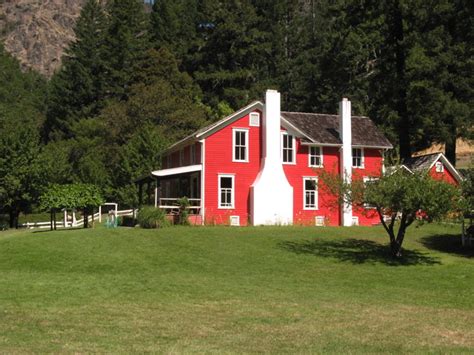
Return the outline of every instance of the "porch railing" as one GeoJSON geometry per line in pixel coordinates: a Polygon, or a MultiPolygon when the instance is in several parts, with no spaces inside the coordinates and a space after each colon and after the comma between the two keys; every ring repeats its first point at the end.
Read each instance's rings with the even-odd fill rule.
{"type": "MultiPolygon", "coordinates": [[[[159,206],[157,206],[161,209],[165,209],[168,213],[178,212],[178,211],[180,207],[178,201],[181,198],[160,198],[159,201],[159,206]]],[[[189,209],[191,214],[199,214],[201,207],[201,199],[197,198],[188,198],[188,200],[190,204],[187,208],[189,209]]]]}

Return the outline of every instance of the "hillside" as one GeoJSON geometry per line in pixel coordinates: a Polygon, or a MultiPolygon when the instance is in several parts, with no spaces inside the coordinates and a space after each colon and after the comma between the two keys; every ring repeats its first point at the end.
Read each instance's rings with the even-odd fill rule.
{"type": "Polygon", "coordinates": [[[23,67],[32,68],[49,77],[59,66],[64,49],[73,39],[73,30],[75,21],[85,0],[0,0],[0,24],[1,34],[6,50],[15,56],[21,63],[23,67]]]}

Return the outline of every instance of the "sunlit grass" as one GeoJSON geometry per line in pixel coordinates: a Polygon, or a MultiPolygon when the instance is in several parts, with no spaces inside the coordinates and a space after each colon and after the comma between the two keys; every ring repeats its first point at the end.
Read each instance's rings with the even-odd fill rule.
{"type": "Polygon", "coordinates": [[[389,256],[382,228],[324,228],[278,227],[237,228],[221,227],[197,228],[170,228],[156,231],[126,228],[43,232],[22,231],[0,232],[0,352],[7,352],[231,352],[235,353],[250,352],[474,352],[474,259],[472,250],[461,249],[458,226],[429,225],[410,229],[404,259],[395,263],[389,256]]]}

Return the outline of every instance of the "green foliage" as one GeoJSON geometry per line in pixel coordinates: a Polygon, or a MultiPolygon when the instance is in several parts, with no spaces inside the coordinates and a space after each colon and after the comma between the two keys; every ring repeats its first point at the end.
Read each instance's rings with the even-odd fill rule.
{"type": "Polygon", "coordinates": [[[19,212],[29,210],[40,192],[44,183],[40,178],[41,168],[38,159],[40,151],[40,139],[39,132],[43,120],[44,100],[43,94],[45,87],[44,82],[38,75],[31,72],[22,73],[18,62],[5,52],[0,45],[0,98],[0,211],[10,213],[10,227],[17,225],[19,212]]]}
{"type": "Polygon", "coordinates": [[[137,215],[137,221],[141,228],[150,229],[166,227],[170,224],[166,217],[165,211],[160,209],[152,206],[143,206],[139,211],[137,215]]]}
{"type": "Polygon", "coordinates": [[[85,209],[100,206],[104,201],[100,192],[96,186],[89,184],[75,184],[61,185],[55,184],[50,186],[40,199],[40,206],[43,210],[62,209],[85,209]]]}
{"type": "Polygon", "coordinates": [[[104,32],[106,28],[106,19],[104,10],[97,0],[88,0],[83,7],[75,28],[75,40],[66,51],[60,71],[54,75],[49,84],[49,90],[47,120],[44,130],[46,137],[56,139],[72,137],[72,125],[80,119],[96,115],[103,104],[101,100],[103,94],[103,81],[101,77],[104,70],[103,57],[107,54],[103,53],[104,37],[104,32]]]}
{"type": "Polygon", "coordinates": [[[466,212],[470,212],[474,211],[474,169],[470,169],[465,171],[464,176],[465,179],[462,183],[462,194],[465,200],[465,204],[464,208],[466,212]]]}
{"type": "Polygon", "coordinates": [[[190,224],[188,219],[189,215],[189,210],[190,202],[188,198],[187,197],[183,197],[179,199],[178,200],[179,209],[178,224],[183,225],[188,225],[190,224]]]}
{"type": "Polygon", "coordinates": [[[451,213],[458,214],[463,206],[459,188],[440,180],[433,179],[429,174],[414,173],[408,173],[402,169],[397,169],[396,171],[373,180],[365,184],[359,179],[354,179],[352,183],[346,183],[339,175],[328,173],[323,173],[320,178],[323,187],[336,196],[339,204],[345,203],[362,208],[370,207],[375,208],[384,227],[390,239],[390,244],[393,256],[401,257],[402,244],[405,237],[406,229],[414,222],[430,222],[441,219],[451,213]]]}
{"type": "Polygon", "coordinates": [[[102,77],[104,92],[107,97],[122,100],[128,97],[130,85],[138,82],[137,73],[143,65],[146,59],[146,54],[151,45],[149,38],[149,25],[148,18],[144,11],[143,1],[139,0],[110,0],[107,5],[108,21],[107,28],[105,32],[103,48],[102,47],[104,69],[102,77]]]}

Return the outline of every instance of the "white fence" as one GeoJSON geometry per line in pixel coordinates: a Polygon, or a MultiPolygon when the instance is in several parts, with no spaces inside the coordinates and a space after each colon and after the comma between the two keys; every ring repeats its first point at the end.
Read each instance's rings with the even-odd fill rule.
{"type": "MultiPolygon", "coordinates": [[[[84,218],[76,220],[75,212],[69,213],[67,211],[63,211],[63,220],[55,222],[56,228],[71,228],[80,227],[84,225],[84,218]]],[[[45,222],[30,222],[19,224],[19,228],[36,229],[51,229],[51,221],[45,222]]],[[[135,216],[135,210],[131,209],[125,210],[114,210],[114,214],[118,217],[119,216],[135,216]]],[[[102,220],[102,215],[99,211],[92,216],[88,216],[88,222],[96,221],[101,222],[102,220]]],[[[53,226],[54,228],[54,221],[53,226]]]]}

